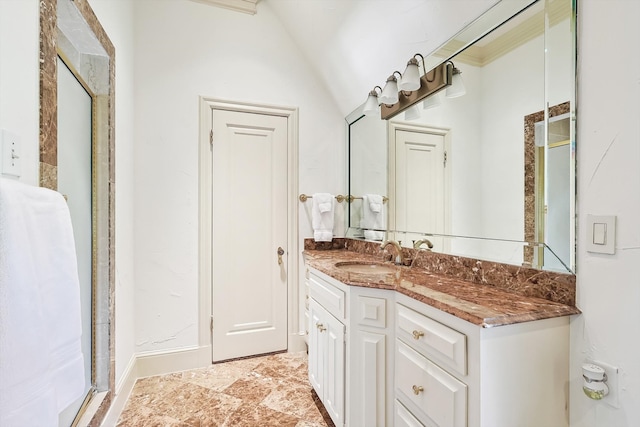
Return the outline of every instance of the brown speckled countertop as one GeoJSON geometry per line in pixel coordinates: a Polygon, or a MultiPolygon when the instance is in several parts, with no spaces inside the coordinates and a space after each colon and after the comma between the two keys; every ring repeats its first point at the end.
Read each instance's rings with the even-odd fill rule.
{"type": "Polygon", "coordinates": [[[381,256],[344,249],[337,249],[335,245],[332,249],[305,249],[304,254],[307,265],[320,271],[347,285],[374,288],[394,290],[469,322],[484,327],[492,327],[581,313],[575,306],[561,303],[538,297],[525,296],[487,284],[480,284],[451,275],[434,273],[422,268],[394,266],[394,272],[386,274],[353,273],[336,268],[336,262],[382,262],[381,256]]]}

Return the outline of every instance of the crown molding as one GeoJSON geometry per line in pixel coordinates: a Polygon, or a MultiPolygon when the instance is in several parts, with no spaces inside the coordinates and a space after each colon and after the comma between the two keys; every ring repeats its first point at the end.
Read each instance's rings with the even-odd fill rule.
{"type": "MultiPolygon", "coordinates": [[[[488,64],[521,45],[535,38],[544,34],[545,26],[545,11],[542,10],[514,27],[507,27],[507,31],[498,29],[495,33],[488,36],[486,42],[473,44],[455,56],[455,62],[464,63],[480,67],[488,64]]],[[[570,2],[564,1],[551,2],[546,12],[548,19],[548,25],[553,26],[566,19],[570,18],[572,10],[570,2]]],[[[465,43],[461,41],[453,40],[437,53],[438,56],[447,57],[454,54],[464,47],[465,43]]]]}

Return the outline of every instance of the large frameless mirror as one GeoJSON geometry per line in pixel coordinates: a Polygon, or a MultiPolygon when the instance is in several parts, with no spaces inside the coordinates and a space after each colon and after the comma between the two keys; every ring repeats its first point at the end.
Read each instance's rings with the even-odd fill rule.
{"type": "Polygon", "coordinates": [[[349,213],[349,236],[374,240],[389,236],[410,247],[417,241],[426,238],[433,244],[433,251],[557,271],[572,271],[574,266],[575,146],[574,130],[575,54],[575,14],[571,0],[501,1],[425,59],[426,71],[449,60],[461,71],[463,90],[455,93],[445,89],[388,120],[362,115],[362,106],[346,118],[349,153],[349,193],[352,197],[349,213]],[[366,195],[385,195],[383,227],[367,218],[366,195]]]}

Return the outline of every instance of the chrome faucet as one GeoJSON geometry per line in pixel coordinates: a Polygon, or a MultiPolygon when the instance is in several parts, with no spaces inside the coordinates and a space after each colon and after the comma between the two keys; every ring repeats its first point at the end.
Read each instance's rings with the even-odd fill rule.
{"type": "Polygon", "coordinates": [[[398,242],[391,240],[386,240],[381,244],[380,249],[383,250],[387,247],[385,246],[391,245],[396,249],[397,253],[397,255],[395,259],[395,264],[398,265],[404,265],[404,257],[401,246],[398,242]]]}
{"type": "Polygon", "coordinates": [[[414,249],[420,249],[420,246],[424,244],[426,244],[429,250],[433,248],[433,245],[431,241],[425,238],[420,240],[414,241],[413,245],[414,249]]]}

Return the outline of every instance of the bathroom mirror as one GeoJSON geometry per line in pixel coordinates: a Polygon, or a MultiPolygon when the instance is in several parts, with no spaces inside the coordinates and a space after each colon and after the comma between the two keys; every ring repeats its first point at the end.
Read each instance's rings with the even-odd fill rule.
{"type": "Polygon", "coordinates": [[[428,235],[435,251],[550,270],[572,271],[574,266],[575,146],[574,130],[575,40],[574,10],[571,0],[501,1],[425,59],[427,70],[450,59],[461,72],[465,90],[462,96],[447,97],[446,89],[387,121],[362,115],[362,106],[346,117],[349,154],[349,194],[356,197],[350,205],[348,221],[351,236],[362,236],[363,199],[356,198],[369,193],[388,196],[384,211],[386,227],[405,247],[428,235]]]}

